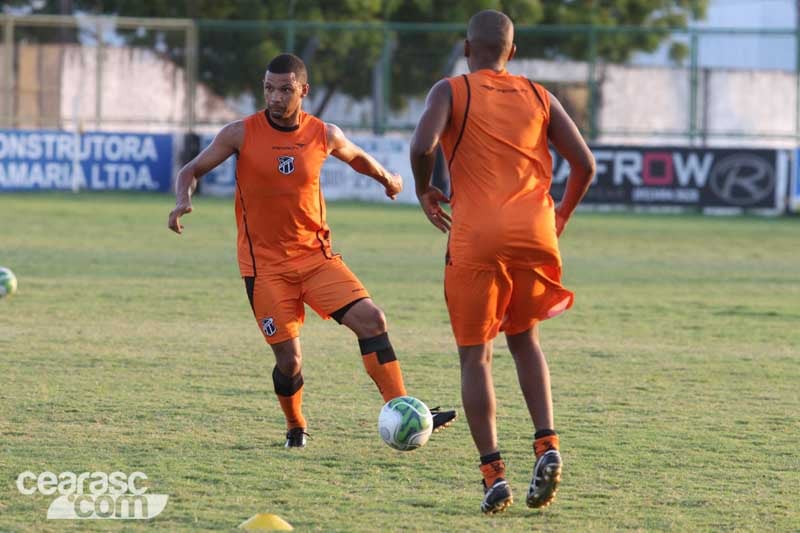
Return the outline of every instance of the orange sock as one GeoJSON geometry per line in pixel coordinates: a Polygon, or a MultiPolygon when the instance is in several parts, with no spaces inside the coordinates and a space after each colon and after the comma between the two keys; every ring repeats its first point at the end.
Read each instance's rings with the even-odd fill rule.
{"type": "Polygon", "coordinates": [[[505,478],[505,464],[502,459],[498,459],[487,464],[483,464],[479,467],[483,476],[485,485],[487,488],[492,486],[498,478],[505,478]]]}
{"type": "Polygon", "coordinates": [[[368,374],[377,386],[385,402],[397,397],[406,395],[406,390],[404,384],[401,370],[386,332],[375,337],[364,339],[359,339],[359,345],[361,350],[363,364],[368,374]]]}
{"type": "Polygon", "coordinates": [[[553,433],[553,434],[536,438],[533,445],[536,457],[539,457],[547,451],[551,449],[559,450],[559,438],[557,434],[553,433]]]}
{"type": "Polygon", "coordinates": [[[307,428],[307,424],[302,412],[303,379],[301,371],[291,377],[286,376],[280,372],[277,366],[273,370],[272,377],[276,395],[277,395],[281,408],[285,416],[287,424],[287,430],[298,427],[307,428]]]}
{"type": "Polygon", "coordinates": [[[295,427],[307,428],[307,424],[301,410],[302,402],[302,396],[303,392],[302,387],[291,396],[284,396],[278,395],[278,399],[285,416],[287,424],[287,429],[297,428],[295,427]]]}

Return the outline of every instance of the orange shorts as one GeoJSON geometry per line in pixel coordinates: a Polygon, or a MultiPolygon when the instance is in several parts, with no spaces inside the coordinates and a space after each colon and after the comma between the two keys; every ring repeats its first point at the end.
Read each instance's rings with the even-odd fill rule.
{"type": "Polygon", "coordinates": [[[445,271],[445,296],[454,335],[459,346],[466,346],[483,344],[495,338],[500,331],[513,335],[524,332],[539,321],[556,316],[572,306],[574,295],[560,284],[560,268],[551,266],[541,267],[512,267],[499,263],[494,267],[488,266],[483,268],[447,265],[445,271]]]}
{"type": "Polygon", "coordinates": [[[337,311],[358,300],[369,297],[368,292],[357,278],[337,255],[329,259],[321,255],[314,256],[297,263],[292,271],[276,273],[262,273],[259,268],[259,276],[244,278],[253,313],[262,333],[269,344],[276,344],[298,336],[305,317],[305,302],[325,320],[337,311]]]}

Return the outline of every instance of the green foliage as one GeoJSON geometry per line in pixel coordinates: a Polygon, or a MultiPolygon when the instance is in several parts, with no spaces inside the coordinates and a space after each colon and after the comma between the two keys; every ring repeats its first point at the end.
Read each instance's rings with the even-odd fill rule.
{"type": "Polygon", "coordinates": [[[508,0],[504,1],[482,0],[471,0],[459,2],[451,2],[447,0],[419,0],[404,3],[390,15],[390,21],[411,23],[420,22],[451,23],[463,24],[464,29],[458,32],[450,30],[436,31],[407,30],[395,32],[396,48],[391,67],[392,83],[391,103],[394,108],[402,107],[407,96],[424,94],[434,83],[450,72],[455,61],[463,55],[463,43],[466,31],[466,23],[473,14],[484,9],[498,9],[504,11],[518,24],[534,24],[541,20],[543,3],[538,0],[508,0]]]}
{"type": "MultiPolygon", "coordinates": [[[[433,83],[448,73],[462,52],[463,30],[424,31],[411,29],[389,32],[377,27],[358,29],[308,29],[270,26],[259,22],[294,20],[301,22],[353,22],[456,23],[464,26],[471,15],[482,9],[499,9],[509,14],[518,26],[517,40],[520,57],[568,58],[584,60],[589,57],[589,39],[586,31],[537,32],[536,26],[593,24],[601,27],[634,26],[652,30],[647,32],[602,33],[597,39],[597,57],[613,62],[627,61],[636,51],[652,51],[669,38],[668,28],[684,28],[691,18],[703,18],[709,0],[577,0],[560,2],[537,0],[468,0],[457,2],[446,0],[288,0],[284,1],[248,0],[225,2],[214,0],[73,0],[72,8],[86,12],[140,17],[186,17],[230,23],[200,23],[199,79],[222,95],[237,95],[249,91],[261,102],[260,78],[270,57],[290,47],[309,64],[312,85],[330,91],[338,90],[357,98],[371,94],[373,69],[381,56],[387,39],[393,46],[391,73],[391,103],[394,108],[402,107],[408,95],[423,95],[433,83]]],[[[131,44],[153,46],[157,42],[165,43],[164,54],[181,64],[185,57],[183,34],[151,32],[147,34],[130,33],[126,37],[131,44]]],[[[688,53],[684,43],[673,43],[669,57],[679,62],[688,53]]],[[[38,12],[57,13],[61,3],[57,0],[47,0],[38,12]]],[[[29,0],[14,0],[16,5],[31,5],[29,0]]]]}
{"type": "MultiPolygon", "coordinates": [[[[548,25],[593,25],[601,28],[634,27],[645,31],[601,32],[597,38],[596,57],[611,62],[626,62],[635,52],[654,52],[669,36],[668,29],[685,28],[690,20],[704,18],[709,0],[631,0],[622,2],[614,0],[579,0],[571,2],[546,2],[543,17],[538,23],[548,25]]],[[[540,37],[533,32],[517,38],[523,55],[538,49],[544,57],[586,60],[590,58],[589,34],[584,32],[571,32],[540,37]]],[[[670,52],[671,60],[681,60],[688,50],[683,43],[672,43],[670,52]]],[[[531,55],[541,55],[535,52],[531,55]]]]}

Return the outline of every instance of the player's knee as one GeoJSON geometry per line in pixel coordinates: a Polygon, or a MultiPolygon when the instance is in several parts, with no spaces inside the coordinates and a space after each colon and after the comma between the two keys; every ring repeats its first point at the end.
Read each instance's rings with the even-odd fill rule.
{"type": "Polygon", "coordinates": [[[365,314],[363,322],[363,326],[368,329],[371,336],[376,336],[386,332],[387,330],[387,320],[385,315],[381,309],[376,306],[372,306],[365,314]]]}
{"type": "Polygon", "coordinates": [[[386,322],[386,316],[383,312],[379,307],[375,307],[372,312],[372,314],[370,317],[370,324],[375,331],[375,335],[380,335],[381,333],[385,333],[388,326],[386,322]]]}
{"type": "Polygon", "coordinates": [[[276,365],[282,374],[288,377],[294,376],[301,371],[302,366],[300,357],[299,355],[293,358],[286,358],[276,361],[276,365]]]}
{"type": "Polygon", "coordinates": [[[492,362],[492,350],[486,345],[474,346],[459,347],[459,351],[461,367],[466,369],[490,366],[492,362]]]}
{"type": "Polygon", "coordinates": [[[276,365],[281,373],[286,376],[291,377],[300,372],[302,365],[302,357],[300,353],[293,349],[293,347],[279,347],[273,346],[273,350],[275,354],[276,361],[276,365]]]}
{"type": "Polygon", "coordinates": [[[522,359],[536,353],[541,353],[541,348],[538,337],[538,331],[534,328],[514,335],[507,335],[506,337],[508,348],[515,360],[522,359]]]}

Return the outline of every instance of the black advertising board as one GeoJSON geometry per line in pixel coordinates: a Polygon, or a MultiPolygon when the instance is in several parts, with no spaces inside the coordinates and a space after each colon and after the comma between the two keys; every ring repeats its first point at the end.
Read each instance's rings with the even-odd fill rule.
{"type": "MultiPolygon", "coordinates": [[[[591,204],[640,206],[673,206],[682,207],[779,209],[788,167],[788,155],[779,150],[769,149],[732,149],[672,147],[592,146],[597,170],[595,179],[582,203],[591,204]]],[[[561,198],[569,172],[569,167],[565,160],[553,152],[553,179],[551,194],[556,200],[561,198]]]]}

